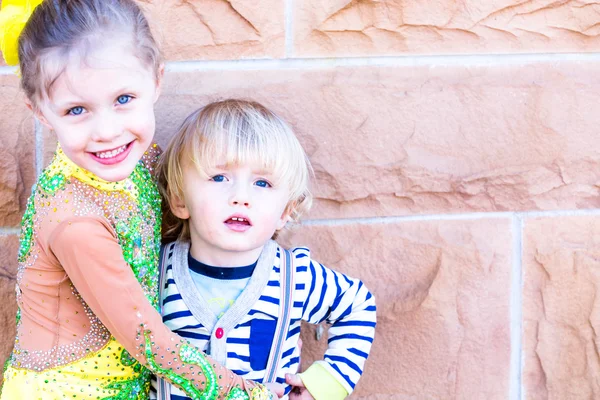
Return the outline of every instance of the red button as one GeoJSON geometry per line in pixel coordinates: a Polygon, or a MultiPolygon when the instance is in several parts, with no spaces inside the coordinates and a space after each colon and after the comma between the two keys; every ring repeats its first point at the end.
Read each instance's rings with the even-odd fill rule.
{"type": "Polygon", "coordinates": [[[223,337],[224,333],[223,329],[219,327],[216,331],[215,334],[215,335],[217,339],[221,339],[223,337]]]}

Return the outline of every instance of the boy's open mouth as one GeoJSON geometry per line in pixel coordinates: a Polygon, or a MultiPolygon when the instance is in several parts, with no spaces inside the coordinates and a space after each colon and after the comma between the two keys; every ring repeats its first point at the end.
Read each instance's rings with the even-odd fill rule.
{"type": "Polygon", "coordinates": [[[225,226],[229,228],[232,231],[240,233],[243,233],[247,231],[252,227],[252,223],[248,217],[241,215],[233,215],[224,221],[225,226]]]}
{"type": "Polygon", "coordinates": [[[239,217],[233,216],[235,217],[231,217],[224,221],[226,224],[239,225],[251,226],[252,225],[248,218],[243,217],[239,217]]]}

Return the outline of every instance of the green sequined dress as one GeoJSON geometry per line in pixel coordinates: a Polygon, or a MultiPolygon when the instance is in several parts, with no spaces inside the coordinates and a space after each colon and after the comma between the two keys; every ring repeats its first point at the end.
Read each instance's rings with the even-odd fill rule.
{"type": "Polygon", "coordinates": [[[164,377],[183,389],[192,399],[246,399],[263,397],[265,387],[240,379],[166,328],[158,312],[158,258],[160,246],[160,197],[152,176],[154,166],[159,150],[154,144],[146,153],[131,175],[123,181],[107,182],[76,166],[59,148],[51,165],[43,171],[34,189],[23,218],[16,289],[18,306],[17,335],[13,352],[5,368],[1,400],[28,399],[109,399],[148,400],[151,372],[164,377]]]}

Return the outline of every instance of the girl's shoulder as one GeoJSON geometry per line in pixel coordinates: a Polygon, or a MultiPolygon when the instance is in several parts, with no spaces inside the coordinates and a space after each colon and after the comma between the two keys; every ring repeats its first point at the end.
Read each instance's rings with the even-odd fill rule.
{"type": "Polygon", "coordinates": [[[162,155],[162,150],[158,144],[152,143],[148,149],[144,154],[140,160],[144,165],[150,172],[152,176],[156,176],[156,170],[161,153],[162,155]]]}

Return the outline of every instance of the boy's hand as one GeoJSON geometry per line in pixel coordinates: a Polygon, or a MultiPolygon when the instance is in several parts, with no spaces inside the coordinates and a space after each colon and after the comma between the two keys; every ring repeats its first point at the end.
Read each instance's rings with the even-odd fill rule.
{"type": "Polygon", "coordinates": [[[306,388],[299,375],[297,374],[286,374],[286,383],[293,387],[289,395],[289,400],[314,400],[313,396],[310,393],[306,388]]]}
{"type": "Polygon", "coordinates": [[[282,384],[276,383],[266,383],[265,386],[270,390],[272,398],[275,399],[279,399],[284,395],[285,391],[284,387],[282,384]]]}

